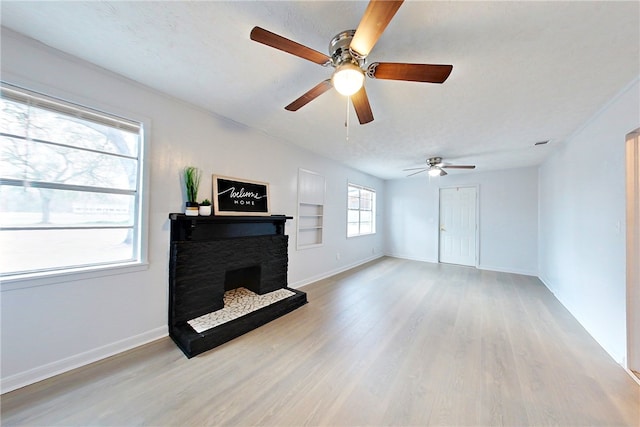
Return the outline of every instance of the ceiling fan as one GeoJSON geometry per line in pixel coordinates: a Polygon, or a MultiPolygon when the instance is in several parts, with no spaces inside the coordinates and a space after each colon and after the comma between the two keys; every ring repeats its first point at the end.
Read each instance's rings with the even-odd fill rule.
{"type": "Polygon", "coordinates": [[[367,65],[366,59],[379,38],[401,5],[404,1],[381,1],[371,0],[356,30],[343,31],[334,36],[329,45],[329,56],[259,27],[254,27],[250,34],[250,39],[324,66],[333,66],[335,70],[331,78],[321,82],[284,108],[290,111],[296,111],[333,87],[340,93],[351,98],[360,124],[366,124],[374,120],[364,85],[365,73],[369,78],[434,83],[443,83],[451,73],[453,65],[445,65],[375,62],[367,65]]]}
{"type": "Polygon", "coordinates": [[[404,169],[403,171],[417,171],[410,174],[407,176],[411,176],[427,171],[430,176],[444,176],[448,173],[443,169],[447,168],[454,169],[475,169],[476,165],[451,165],[443,163],[442,158],[440,157],[431,157],[426,160],[427,166],[425,167],[414,168],[404,169]]]}

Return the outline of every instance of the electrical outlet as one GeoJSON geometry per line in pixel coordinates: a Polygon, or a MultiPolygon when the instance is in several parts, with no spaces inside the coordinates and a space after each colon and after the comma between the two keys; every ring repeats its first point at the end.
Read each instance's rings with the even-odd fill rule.
{"type": "Polygon", "coordinates": [[[340,260],[340,254],[338,251],[336,254],[336,260],[340,260]]]}

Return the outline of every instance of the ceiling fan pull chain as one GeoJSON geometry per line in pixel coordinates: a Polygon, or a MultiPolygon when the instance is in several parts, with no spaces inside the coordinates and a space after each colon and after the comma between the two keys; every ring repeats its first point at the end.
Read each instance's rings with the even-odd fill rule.
{"type": "Polygon", "coordinates": [[[346,106],[345,129],[346,127],[346,141],[348,144],[349,140],[349,108],[350,96],[347,96],[346,99],[347,99],[346,106]]]}

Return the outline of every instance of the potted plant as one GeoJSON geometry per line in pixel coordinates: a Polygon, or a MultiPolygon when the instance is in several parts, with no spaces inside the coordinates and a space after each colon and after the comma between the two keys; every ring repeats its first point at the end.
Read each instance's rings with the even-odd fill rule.
{"type": "Polygon", "coordinates": [[[185,214],[189,216],[197,216],[199,212],[197,200],[197,195],[200,182],[201,174],[198,168],[192,166],[184,167],[183,174],[187,198],[185,214]]]}
{"type": "Polygon", "coordinates": [[[199,205],[199,215],[204,216],[210,216],[211,214],[211,203],[209,199],[204,199],[199,205]]]}

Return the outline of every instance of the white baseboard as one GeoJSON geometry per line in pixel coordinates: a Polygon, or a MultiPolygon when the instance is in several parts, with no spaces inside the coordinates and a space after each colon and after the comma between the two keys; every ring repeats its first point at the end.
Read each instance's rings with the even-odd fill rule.
{"type": "Polygon", "coordinates": [[[623,367],[625,370],[638,385],[640,386],[640,380],[630,369],[625,366],[626,364],[626,362],[623,366],[623,367]]]}
{"type": "Polygon", "coordinates": [[[483,270],[508,273],[537,277],[538,275],[537,271],[526,270],[520,269],[516,269],[484,265],[480,265],[476,268],[483,270]]]}
{"type": "Polygon", "coordinates": [[[626,370],[628,374],[632,376],[634,380],[640,384],[640,380],[632,373],[630,371],[627,366],[626,362],[626,358],[624,356],[620,358],[615,354],[609,351],[591,332],[576,316],[574,310],[561,298],[555,292],[550,280],[543,275],[539,275],[538,278],[551,293],[554,297],[571,315],[583,328],[614,361],[619,364],[622,368],[626,370]]]}
{"type": "Polygon", "coordinates": [[[438,263],[438,259],[432,259],[419,257],[409,256],[401,254],[391,253],[386,253],[385,256],[387,256],[395,258],[408,260],[415,261],[431,263],[438,263]]]}
{"type": "Polygon", "coordinates": [[[330,271],[314,276],[309,277],[299,281],[287,285],[291,288],[297,289],[304,286],[312,283],[335,275],[359,266],[383,257],[384,255],[379,254],[372,257],[352,263],[330,271]]]}
{"type": "Polygon", "coordinates": [[[122,340],[56,361],[22,372],[18,373],[2,379],[0,386],[2,394],[37,382],[71,370],[97,361],[159,339],[168,336],[168,326],[163,326],[122,340]]]}
{"type": "MultiPolygon", "coordinates": [[[[483,270],[493,271],[500,272],[517,274],[531,276],[536,276],[538,275],[537,271],[533,271],[520,269],[516,269],[484,265],[480,265],[475,268],[483,270]]],[[[415,261],[431,263],[439,263],[438,259],[433,259],[420,257],[410,256],[402,254],[394,253],[386,253],[385,255],[391,257],[415,261]]]]}
{"type": "MultiPolygon", "coordinates": [[[[548,279],[544,276],[540,274],[541,275],[538,275],[539,280],[543,283],[548,290],[555,296],[555,293],[550,285],[550,283],[548,279]]],[[[557,297],[556,298],[557,300],[557,297]]]]}

